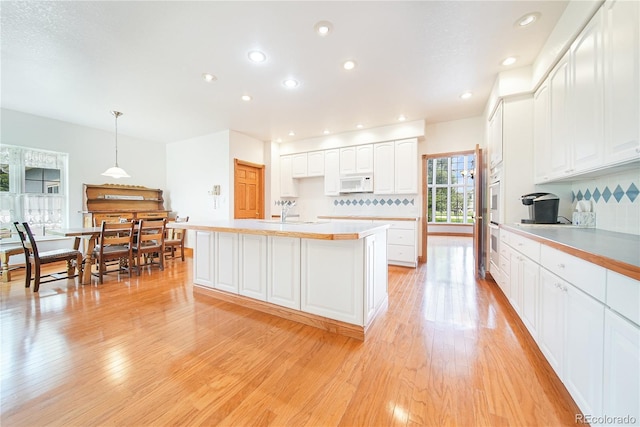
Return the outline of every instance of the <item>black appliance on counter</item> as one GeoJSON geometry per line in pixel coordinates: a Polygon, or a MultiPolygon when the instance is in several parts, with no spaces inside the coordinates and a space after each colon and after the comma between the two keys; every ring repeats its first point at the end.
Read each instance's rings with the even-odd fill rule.
{"type": "Polygon", "coordinates": [[[535,224],[556,224],[558,219],[559,199],[557,195],[550,193],[532,193],[521,196],[522,205],[528,206],[529,212],[529,218],[520,220],[522,223],[535,224]]]}

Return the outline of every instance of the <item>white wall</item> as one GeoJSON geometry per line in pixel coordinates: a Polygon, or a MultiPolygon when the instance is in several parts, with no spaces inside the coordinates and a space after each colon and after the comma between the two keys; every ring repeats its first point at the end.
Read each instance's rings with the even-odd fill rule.
{"type": "Polygon", "coordinates": [[[229,130],[202,136],[172,143],[166,145],[167,166],[166,171],[166,186],[165,207],[169,208],[179,216],[189,216],[190,220],[201,221],[223,219],[229,219],[230,190],[229,171],[230,148],[229,143],[229,130]],[[221,193],[216,207],[214,196],[209,194],[214,185],[221,185],[221,193]]]}
{"type": "MultiPolygon", "coordinates": [[[[1,118],[0,143],[5,144],[69,153],[68,189],[69,193],[68,227],[82,227],[82,184],[97,184],[114,183],[128,185],[136,185],[164,189],[166,180],[166,161],[164,147],[158,143],[129,137],[121,133],[123,127],[119,126],[118,141],[118,155],[119,165],[128,172],[131,178],[113,179],[100,174],[115,164],[115,134],[111,131],[105,131],[42,117],[5,109],[0,110],[1,118]]],[[[106,110],[105,115],[105,124],[113,124],[113,118],[106,110]]],[[[128,117],[119,118],[119,125],[128,117]]]]}

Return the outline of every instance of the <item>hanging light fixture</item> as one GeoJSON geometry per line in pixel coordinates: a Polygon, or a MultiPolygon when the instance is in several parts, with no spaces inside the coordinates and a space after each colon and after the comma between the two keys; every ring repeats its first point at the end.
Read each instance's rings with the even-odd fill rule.
{"type": "Polygon", "coordinates": [[[119,116],[123,115],[123,113],[116,111],[111,111],[111,114],[115,116],[115,166],[107,169],[102,175],[107,176],[118,179],[119,178],[129,178],[130,176],[123,169],[118,166],[118,159],[117,126],[117,120],[119,116]]]}

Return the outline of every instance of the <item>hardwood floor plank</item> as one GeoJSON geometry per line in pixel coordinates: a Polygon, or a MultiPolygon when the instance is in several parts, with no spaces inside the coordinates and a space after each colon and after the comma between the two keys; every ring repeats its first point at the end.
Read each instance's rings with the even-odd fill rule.
{"type": "Polygon", "coordinates": [[[389,302],[362,342],[240,306],[193,293],[192,260],[168,262],[164,271],[146,272],[139,277],[108,275],[104,284],[78,285],[76,281],[45,283],[38,294],[24,288],[22,275],[17,271],[12,282],[0,285],[0,389],[0,424],[13,426],[192,425],[267,426],[454,426],[573,425],[578,409],[497,287],[491,282],[474,280],[470,239],[455,237],[429,239],[428,263],[416,269],[389,267],[389,302]]]}

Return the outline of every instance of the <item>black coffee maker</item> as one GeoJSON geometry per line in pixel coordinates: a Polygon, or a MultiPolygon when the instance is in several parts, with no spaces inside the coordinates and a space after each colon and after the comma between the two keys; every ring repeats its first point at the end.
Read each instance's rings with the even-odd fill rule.
{"type": "Polygon", "coordinates": [[[555,224],[557,223],[559,203],[559,198],[557,195],[550,193],[532,193],[521,196],[522,205],[528,206],[529,212],[529,218],[520,220],[522,223],[535,224],[555,224]]]}

